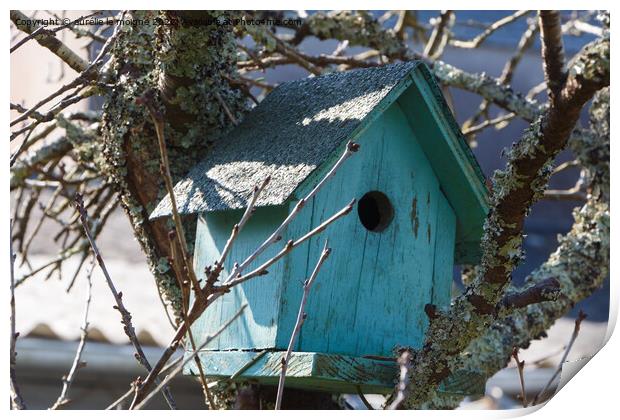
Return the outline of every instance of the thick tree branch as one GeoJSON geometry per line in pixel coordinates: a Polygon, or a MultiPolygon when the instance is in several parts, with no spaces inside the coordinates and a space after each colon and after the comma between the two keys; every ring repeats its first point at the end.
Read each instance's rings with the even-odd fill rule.
{"type": "Polygon", "coordinates": [[[575,65],[588,68],[586,77],[573,67],[565,86],[561,91],[557,102],[537,120],[510,152],[507,169],[496,173],[494,177],[494,194],[491,198],[493,207],[485,230],[482,265],[486,268],[483,275],[471,291],[467,299],[479,313],[492,313],[490,303],[496,299],[496,293],[501,290],[509,279],[510,273],[521,258],[521,238],[524,219],[533,203],[539,199],[551,171],[551,164],[557,153],[565,147],[570,134],[578,120],[583,105],[600,89],[609,84],[609,39],[588,46],[583,50],[575,65]],[[597,51],[596,56],[592,55],[592,49],[597,51]]]}
{"type": "Polygon", "coordinates": [[[497,305],[510,279],[512,270],[521,260],[522,231],[524,219],[533,203],[541,197],[547,182],[553,160],[559,151],[566,145],[569,135],[578,119],[582,107],[594,94],[597,90],[609,84],[609,39],[601,39],[583,49],[575,63],[557,102],[534,122],[518,143],[514,145],[508,156],[508,164],[506,170],[495,173],[491,212],[486,223],[482,246],[483,255],[476,279],[453,304],[450,311],[431,320],[423,348],[416,354],[411,375],[417,386],[408,388],[411,393],[406,403],[410,407],[419,407],[430,397],[433,388],[451,373],[455,355],[461,352],[493,323],[497,305]]]}
{"type": "Polygon", "coordinates": [[[553,103],[564,83],[566,76],[564,68],[564,53],[562,37],[562,32],[560,12],[552,10],[541,10],[539,13],[540,29],[542,48],[543,64],[546,82],[551,102],[553,103]]]}
{"type": "Polygon", "coordinates": [[[601,286],[609,272],[610,221],[609,216],[609,152],[610,136],[609,89],[605,88],[596,95],[590,108],[590,122],[594,135],[577,137],[572,147],[588,173],[590,195],[587,203],[581,208],[574,211],[574,224],[570,232],[562,238],[557,249],[540,268],[530,274],[524,289],[550,278],[557,279],[560,283],[561,292],[555,300],[530,305],[520,310],[510,311],[497,318],[481,337],[473,341],[460,356],[464,369],[481,372],[488,378],[505,366],[510,357],[513,347],[525,348],[531,340],[537,339],[545,336],[545,331],[559,318],[563,316],[579,302],[601,286]]]}

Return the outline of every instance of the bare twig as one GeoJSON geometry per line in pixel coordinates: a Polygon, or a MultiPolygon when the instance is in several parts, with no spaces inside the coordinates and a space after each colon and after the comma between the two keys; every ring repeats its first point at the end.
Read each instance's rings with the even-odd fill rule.
{"type": "Polygon", "coordinates": [[[562,32],[577,36],[581,35],[581,33],[586,33],[591,34],[597,36],[603,36],[603,28],[591,24],[578,19],[574,19],[562,25],[562,32]]]}
{"type": "MultiPolygon", "coordinates": [[[[181,311],[183,319],[186,324],[189,324],[188,316],[188,312],[190,289],[188,281],[184,280],[183,270],[187,270],[189,268],[180,266],[180,259],[178,258],[177,243],[178,236],[174,230],[169,232],[170,246],[170,255],[169,260],[174,270],[177,275],[178,284],[181,291],[181,311]]],[[[215,408],[215,404],[210,392],[208,386],[199,358],[196,355],[195,359],[199,371],[199,375],[205,400],[205,404],[211,409],[215,408]]],[[[196,348],[195,340],[191,328],[188,331],[188,336],[191,347],[195,350],[196,348]]],[[[173,329],[177,326],[173,324],[173,329]]],[[[194,270],[191,266],[189,269],[194,270]]],[[[199,300],[202,297],[198,296],[199,300]]]]}
{"type": "MultiPolygon", "coordinates": [[[[488,119],[481,123],[475,126],[470,126],[466,127],[464,126],[462,131],[463,135],[469,135],[474,134],[483,130],[488,127],[493,126],[498,126],[499,124],[508,122],[516,116],[514,113],[508,113],[493,119],[488,119]]],[[[488,102],[484,101],[481,104],[481,108],[484,104],[488,104],[488,102]]]]}
{"type": "MultiPolygon", "coordinates": [[[[525,53],[532,45],[535,39],[535,35],[538,31],[538,23],[533,19],[520,39],[516,51],[506,63],[497,82],[508,85],[512,82],[513,75],[515,70],[522,59],[525,53]]],[[[496,129],[505,126],[509,120],[517,115],[514,113],[509,113],[494,120],[488,120],[475,127],[471,127],[484,115],[487,115],[491,103],[488,99],[483,99],[480,104],[476,113],[463,124],[463,134],[467,135],[472,134],[494,124],[496,129]],[[506,118],[506,120],[501,119],[506,118]]]]}
{"type": "Polygon", "coordinates": [[[454,12],[451,10],[446,10],[441,12],[440,16],[424,49],[424,56],[428,57],[431,59],[435,59],[441,56],[445,47],[448,42],[450,29],[454,23],[454,12]]]}
{"type": "Polygon", "coordinates": [[[259,196],[270,181],[270,177],[267,177],[260,185],[255,187],[247,207],[241,219],[233,228],[230,236],[225,245],[217,264],[222,267],[229,253],[233,243],[255,210],[255,205],[259,196]]]}
{"type": "Polygon", "coordinates": [[[268,260],[257,268],[243,275],[241,275],[224,283],[221,288],[229,289],[246,281],[252,278],[266,274],[269,267],[290,252],[295,248],[307,240],[323,231],[331,224],[340,218],[345,216],[350,213],[356,200],[354,198],[350,203],[319,225],[296,240],[289,240],[278,254],[268,260]]]}
{"type": "Polygon", "coordinates": [[[300,305],[296,321],[285,355],[281,361],[281,371],[279,379],[275,406],[275,410],[280,410],[283,396],[286,373],[289,361],[298,336],[300,332],[303,323],[307,316],[305,308],[312,285],[314,282],[322,265],[329,256],[331,252],[326,239],[323,250],[310,277],[304,282],[302,299],[300,305]]]}
{"type": "MultiPolygon", "coordinates": [[[[24,255],[28,255],[28,251],[33,240],[39,231],[42,225],[46,218],[42,216],[37,222],[34,228],[31,232],[27,239],[25,239],[25,245],[23,246],[22,253],[24,255]]],[[[62,186],[58,186],[54,191],[51,197],[46,205],[42,208],[42,212],[45,214],[49,212],[53,207],[56,201],[62,190],[62,186]]]]}
{"type": "Polygon", "coordinates": [[[16,378],[16,341],[19,334],[16,333],[15,318],[15,288],[14,267],[15,255],[13,252],[13,247],[12,226],[13,222],[11,218],[9,231],[10,231],[9,239],[10,243],[10,289],[11,293],[10,306],[10,323],[11,327],[10,336],[10,374],[11,396],[11,408],[21,410],[27,408],[25,403],[21,395],[19,387],[16,378]]]}
{"type": "MultiPolygon", "coordinates": [[[[50,122],[57,118],[63,110],[69,107],[100,92],[99,88],[93,85],[87,86],[83,83],[79,83],[83,80],[77,79],[62,87],[69,90],[75,87],[75,89],[61,100],[44,114],[32,111],[36,106],[26,111],[26,113],[16,119],[15,121],[20,119],[30,118],[35,121],[11,133],[10,140],[13,141],[24,133],[37,127],[43,123],[50,122]]],[[[46,102],[65,92],[64,90],[55,93],[47,97],[44,101],[46,102]]],[[[28,146],[32,145],[32,141],[28,141],[28,146]]]]}
{"type": "Polygon", "coordinates": [[[180,245],[182,259],[183,259],[185,275],[190,281],[196,295],[200,295],[200,285],[191,264],[185,233],[180,215],[178,211],[170,169],[166,144],[164,134],[164,121],[162,116],[155,108],[151,102],[150,98],[146,97],[138,101],[145,104],[153,121],[156,131],[159,147],[161,159],[160,170],[164,179],[165,185],[171,202],[173,219],[178,237],[178,241],[180,245]]]}
{"type": "Polygon", "coordinates": [[[262,30],[263,34],[272,39],[276,42],[276,47],[279,52],[284,55],[288,57],[292,60],[311,73],[315,75],[319,75],[322,73],[321,69],[317,67],[313,64],[308,61],[301,55],[298,52],[295,48],[290,46],[275,35],[269,30],[262,30]]]}
{"type": "MultiPolygon", "coordinates": [[[[260,185],[255,187],[247,207],[240,221],[234,225],[230,236],[225,245],[220,257],[213,267],[208,267],[205,269],[207,276],[205,281],[205,285],[198,296],[199,299],[203,299],[203,296],[210,294],[216,281],[217,281],[222,270],[228,254],[239,233],[243,228],[255,210],[255,204],[259,196],[270,180],[268,176],[260,185]]],[[[215,408],[215,403],[212,397],[202,369],[202,364],[196,354],[195,360],[199,373],[204,395],[211,408],[215,408]]],[[[190,324],[187,313],[187,308],[186,299],[184,299],[183,313],[184,317],[184,323],[188,325],[190,324]]],[[[190,327],[188,331],[189,338],[193,349],[196,349],[196,344],[190,327]]]]}
{"type": "Polygon", "coordinates": [[[349,141],[346,146],[342,155],[330,170],[316,186],[310,192],[307,196],[303,198],[298,202],[293,210],[276,230],[249,256],[235,269],[231,273],[227,282],[234,279],[239,273],[243,271],[266,249],[271,245],[281,239],[281,236],[287,226],[301,210],[310,199],[315,196],[317,192],[321,189],[326,182],[334,176],[337,171],[347,159],[359,150],[359,144],[349,141]]]}
{"type": "Polygon", "coordinates": [[[546,90],[547,86],[546,82],[542,82],[534,86],[530,89],[526,95],[526,99],[530,100],[536,98],[538,95],[546,90]]]}
{"type": "MultiPolygon", "coordinates": [[[[122,293],[117,291],[93,237],[89,227],[88,217],[83,202],[82,195],[76,195],[75,204],[79,214],[79,218],[98,264],[103,272],[107,284],[115,300],[116,304],[113,308],[120,312],[125,333],[136,350],[135,356],[138,361],[149,373],[152,369],[137,338],[132,322],[131,315],[124,305],[122,299],[122,293]]],[[[163,395],[171,409],[175,409],[176,405],[168,388],[163,388],[163,395]]]]}
{"type": "Polygon", "coordinates": [[[544,193],[544,199],[550,200],[563,201],[585,201],[587,198],[587,194],[578,187],[576,187],[566,190],[546,190],[544,193]]]}
{"type": "Polygon", "coordinates": [[[108,406],[105,410],[107,410],[118,409],[120,405],[132,395],[135,393],[136,389],[136,385],[132,383],[132,384],[129,390],[116,400],[108,406]]]}
{"type": "Polygon", "coordinates": [[[81,360],[82,355],[88,334],[89,321],[88,321],[90,305],[92,297],[92,275],[95,265],[95,258],[93,258],[86,276],[87,284],[86,302],[85,305],[82,325],[80,339],[72,365],[67,376],[62,378],[63,384],[60,396],[50,409],[54,410],[63,407],[71,401],[68,397],[70,388],[76,376],[78,369],[86,365],[81,360]]]}
{"type": "Polygon", "coordinates": [[[538,303],[546,301],[552,301],[556,299],[561,290],[559,281],[553,278],[551,278],[540,282],[522,291],[518,292],[507,293],[501,301],[500,305],[505,308],[521,308],[534,303],[538,303]]]}
{"type": "Polygon", "coordinates": [[[159,385],[138,404],[132,409],[138,410],[144,407],[153,396],[155,395],[173,379],[190,361],[197,357],[198,353],[214,339],[217,337],[240,316],[247,306],[247,304],[243,304],[237,312],[215,332],[209,335],[202,344],[195,349],[185,360],[185,361],[178,366],[171,372],[166,377],[159,385]]]}
{"type": "Polygon", "coordinates": [[[353,201],[318,226],[295,241],[289,240],[283,249],[275,256],[256,269],[243,276],[239,275],[237,278],[228,280],[221,285],[209,297],[202,294],[200,299],[196,299],[188,315],[187,320],[181,323],[172,339],[152,371],[142,384],[142,388],[138,391],[138,397],[133,400],[140,402],[144,394],[143,389],[148,389],[151,385],[156,375],[163,367],[167,361],[178,347],[182,338],[187,331],[189,327],[204,311],[209,306],[231,288],[252,278],[266,274],[266,268],[277,261],[297,246],[326,229],[329,225],[350,212],[355,201],[353,201]]]}
{"type": "Polygon", "coordinates": [[[554,373],[547,383],[543,388],[535,397],[532,402],[532,406],[538,404],[548,391],[551,386],[555,380],[560,374],[574,343],[579,335],[581,323],[587,316],[581,309],[575,321],[574,329],[568,344],[566,348],[563,356],[554,373]]]}
{"type": "Polygon", "coordinates": [[[229,118],[233,125],[237,125],[238,123],[237,119],[234,116],[230,110],[229,106],[228,106],[219,93],[220,92],[214,92],[214,95],[216,99],[220,105],[224,110],[228,118],[229,118]]]}
{"type": "Polygon", "coordinates": [[[580,163],[579,161],[575,159],[576,160],[567,161],[560,164],[553,169],[552,175],[555,175],[571,168],[577,167],[581,164],[580,163]]]}
{"type": "Polygon", "coordinates": [[[525,53],[534,43],[536,33],[538,32],[538,26],[535,19],[528,19],[530,22],[527,28],[522,35],[518,43],[516,51],[506,63],[499,78],[502,83],[511,83],[515,69],[522,59],[525,53]]]}
{"type": "Polygon", "coordinates": [[[519,348],[515,347],[514,346],[512,356],[516,363],[520,382],[521,390],[521,401],[524,408],[526,408],[528,405],[525,388],[524,377],[524,371],[525,361],[520,361],[518,356],[519,348]]]}
{"type": "Polygon", "coordinates": [[[35,126],[31,128],[29,128],[29,130],[18,149],[11,155],[10,162],[10,168],[12,168],[19,155],[27,148],[29,141],[30,136],[33,134],[35,126]]]}
{"type": "Polygon", "coordinates": [[[496,31],[501,28],[509,24],[530,13],[532,11],[526,10],[518,11],[495,22],[489,26],[480,34],[471,40],[467,41],[455,40],[450,40],[450,45],[461,48],[476,48],[480,46],[486,39],[496,31]]]}
{"type": "Polygon", "coordinates": [[[364,395],[360,386],[357,386],[356,388],[357,394],[361,401],[363,403],[367,410],[374,410],[374,408],[367,399],[365,395],[364,395]]]}
{"type": "Polygon", "coordinates": [[[397,409],[404,400],[406,396],[406,391],[409,381],[409,377],[408,373],[411,367],[412,357],[412,353],[408,350],[404,350],[398,358],[398,362],[400,367],[399,381],[397,387],[397,394],[392,403],[388,407],[388,409],[393,410],[397,409]]]}
{"type": "MultiPolygon", "coordinates": [[[[20,122],[26,119],[38,109],[47,103],[65,92],[74,88],[80,89],[88,83],[96,80],[99,76],[99,70],[103,65],[103,59],[120,34],[120,29],[121,25],[116,25],[114,32],[102,47],[97,56],[91,63],[85,66],[78,76],[72,81],[62,86],[57,90],[40,101],[20,116],[10,123],[11,127],[20,122]]],[[[65,108],[68,104],[75,103],[77,99],[73,101],[66,99],[56,106],[56,110],[65,108]]],[[[16,138],[20,131],[11,134],[11,139],[16,138]]],[[[86,95],[76,97],[80,100],[88,96],[86,95]]],[[[58,111],[49,110],[48,114],[53,113],[58,111]]],[[[95,88],[91,86],[91,95],[95,88]]],[[[32,124],[38,124],[38,122],[32,124]]]]}
{"type": "MultiPolygon", "coordinates": [[[[90,14],[81,16],[68,23],[61,25],[52,29],[49,29],[45,26],[38,26],[35,30],[12,47],[10,49],[10,53],[14,52],[24,44],[32,39],[37,38],[38,35],[41,35],[38,40],[39,44],[44,45],[41,41],[49,43],[53,43],[55,42],[48,37],[55,37],[56,33],[66,28],[70,28],[74,25],[82,20],[92,17],[101,13],[101,11],[96,11],[90,14]]],[[[38,25],[30,25],[30,27],[35,27],[38,25]]],[[[104,38],[99,40],[105,42],[104,38]]],[[[27,28],[24,32],[28,32],[27,28]]],[[[24,24],[24,27],[29,26],[24,24]]]]}
{"type": "Polygon", "coordinates": [[[73,69],[78,72],[84,71],[88,66],[88,62],[78,55],[47,30],[40,30],[41,27],[27,16],[18,10],[11,10],[10,15],[11,20],[19,30],[31,34],[38,43],[52,52],[73,69]],[[40,33],[34,34],[38,29],[40,33]]]}
{"type": "MultiPolygon", "coordinates": [[[[381,65],[381,63],[366,60],[378,56],[378,51],[369,51],[352,56],[341,56],[321,54],[317,56],[313,56],[299,52],[296,54],[304,60],[317,66],[339,65],[356,68],[376,67],[381,65]]],[[[287,64],[299,64],[288,56],[280,55],[270,55],[262,58],[259,67],[254,60],[246,61],[239,61],[237,64],[239,68],[245,71],[253,71],[261,68],[287,64]]],[[[253,79],[242,79],[247,83],[266,89],[268,91],[272,90],[275,86],[253,79]]]]}

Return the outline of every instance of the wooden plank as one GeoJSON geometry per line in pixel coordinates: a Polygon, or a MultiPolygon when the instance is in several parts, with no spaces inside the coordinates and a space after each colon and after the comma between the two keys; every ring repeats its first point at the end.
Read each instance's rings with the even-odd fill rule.
{"type": "Polygon", "coordinates": [[[441,192],[437,214],[437,235],[435,243],[435,250],[433,274],[433,280],[432,303],[442,310],[446,310],[449,308],[451,299],[451,290],[453,279],[454,254],[455,242],[456,218],[453,210],[444,195],[441,192]]]}
{"type": "MultiPolygon", "coordinates": [[[[270,348],[275,346],[275,341],[283,275],[283,266],[281,262],[270,267],[269,274],[237,286],[214,302],[194,324],[192,329],[196,342],[202,342],[207,335],[215,331],[236,313],[242,304],[249,303],[244,313],[221,334],[206,347],[209,349],[270,348]]],[[[199,278],[204,278],[204,267],[212,264],[218,258],[230,234],[233,225],[239,221],[242,211],[215,212],[204,214],[199,218],[196,237],[196,247],[194,260],[196,273],[199,278]]],[[[235,262],[241,262],[273,231],[286,215],[286,208],[280,206],[257,209],[237,238],[225,265],[222,278],[226,277],[235,262]]],[[[250,266],[250,270],[277,253],[281,247],[274,246],[250,266]]]]}
{"type": "MultiPolygon", "coordinates": [[[[363,358],[308,352],[294,352],[289,361],[286,383],[287,387],[328,391],[332,392],[355,393],[359,386],[365,393],[388,393],[393,389],[398,367],[396,361],[382,361],[363,358]]],[[[270,385],[277,385],[281,369],[281,360],[285,352],[281,351],[271,351],[264,353],[249,351],[200,351],[199,356],[206,376],[220,379],[229,378],[237,373],[240,366],[248,366],[241,374],[236,375],[235,380],[255,382],[270,385]]],[[[186,365],[184,373],[190,375],[197,375],[197,369],[193,360],[186,365]]]]}
{"type": "MultiPolygon", "coordinates": [[[[325,239],[329,237],[332,254],[323,266],[310,295],[307,305],[308,318],[304,322],[300,336],[298,349],[315,352],[331,352],[355,356],[356,333],[352,330],[354,322],[355,312],[350,306],[355,304],[362,266],[359,262],[364,252],[364,240],[368,231],[360,224],[355,208],[352,213],[329,227],[325,232],[309,241],[309,251],[304,260],[297,260],[293,265],[309,267],[305,276],[312,269],[320,254],[325,239]]],[[[361,152],[348,160],[330,181],[315,197],[313,206],[312,221],[315,226],[346,205],[353,198],[359,198],[365,191],[370,182],[369,176],[372,163],[366,156],[371,156],[373,151],[361,152]]],[[[301,294],[296,277],[288,282],[293,289],[287,292],[286,300],[291,302],[290,308],[281,316],[288,321],[288,325],[292,324],[292,319],[296,316],[301,294]]],[[[282,340],[289,340],[291,327],[282,330],[282,340]]],[[[366,142],[362,136],[362,150],[371,146],[374,142],[366,142]]],[[[298,218],[293,224],[306,223],[298,218]]],[[[376,134],[376,124],[369,131],[376,134]]]]}
{"type": "Polygon", "coordinates": [[[378,233],[370,232],[367,243],[364,284],[359,288],[355,328],[358,332],[356,355],[380,354],[386,356],[391,355],[395,346],[402,345],[417,347],[422,344],[426,317],[422,307],[431,300],[434,246],[437,200],[439,185],[428,161],[412,132],[401,109],[395,103],[383,116],[383,143],[380,150],[373,151],[372,156],[381,156],[381,160],[377,162],[377,179],[367,188],[381,190],[389,197],[394,207],[394,219],[385,231],[378,233]]]}
{"type": "MultiPolygon", "coordinates": [[[[283,280],[280,299],[280,308],[278,318],[278,327],[275,347],[279,349],[286,349],[293,331],[303,292],[303,283],[310,274],[308,264],[310,241],[307,241],[285,257],[283,263],[283,280]]],[[[299,238],[313,228],[316,222],[313,218],[314,198],[303,207],[299,214],[288,227],[286,237],[283,242],[299,238]]],[[[289,203],[289,213],[294,208],[298,201],[298,199],[289,203]]],[[[300,349],[302,338],[298,337],[296,349],[300,349]]],[[[320,283],[315,286],[320,287],[320,283]]]]}
{"type": "MultiPolygon", "coordinates": [[[[392,392],[397,381],[398,365],[395,360],[375,360],[366,358],[307,352],[293,352],[290,359],[285,383],[286,387],[337,393],[356,393],[360,390],[367,394],[386,394],[392,392]]],[[[199,356],[205,374],[208,378],[219,379],[231,379],[238,382],[252,382],[267,385],[277,385],[281,369],[281,360],[286,352],[280,351],[200,351],[199,356]]],[[[484,393],[484,376],[476,372],[458,371],[440,385],[439,392],[454,395],[479,395],[484,393]]],[[[184,368],[184,375],[198,376],[198,370],[193,359],[184,368]]]]}
{"type": "Polygon", "coordinates": [[[420,70],[416,69],[411,75],[414,85],[399,97],[397,101],[402,107],[413,130],[439,179],[446,196],[456,212],[457,220],[457,263],[473,263],[480,257],[479,246],[484,220],[488,211],[485,186],[481,185],[478,175],[468,162],[468,158],[458,144],[459,140],[451,129],[447,119],[451,117],[438,103],[420,70]]]}

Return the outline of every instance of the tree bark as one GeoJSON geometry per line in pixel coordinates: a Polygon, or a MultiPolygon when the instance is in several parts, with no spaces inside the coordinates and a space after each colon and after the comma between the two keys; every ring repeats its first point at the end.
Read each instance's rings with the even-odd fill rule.
{"type": "MultiPolygon", "coordinates": [[[[160,159],[154,127],[144,106],[136,103],[137,99],[149,94],[166,121],[165,132],[171,174],[175,183],[206,155],[212,140],[231,125],[230,115],[239,120],[244,110],[244,101],[239,92],[229,86],[226,77],[235,73],[236,53],[234,36],[230,26],[206,24],[207,20],[217,17],[216,12],[147,12],[132,12],[130,17],[148,23],[124,27],[113,50],[114,62],[111,71],[115,87],[105,101],[102,128],[104,140],[105,172],[120,192],[122,203],[160,288],[178,316],[181,308],[181,296],[177,281],[181,277],[169,262],[170,252],[168,232],[173,226],[168,219],[148,220],[149,214],[165,195],[165,189],[160,170],[160,159]]],[[[195,226],[190,216],[187,221],[187,243],[192,251],[195,226]]]]}

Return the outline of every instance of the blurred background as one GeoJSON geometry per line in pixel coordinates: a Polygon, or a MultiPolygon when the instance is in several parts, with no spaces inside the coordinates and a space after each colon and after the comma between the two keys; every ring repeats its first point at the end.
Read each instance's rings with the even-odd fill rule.
{"type": "MultiPolygon", "coordinates": [[[[17,343],[17,373],[23,396],[32,408],[47,408],[57,399],[62,384],[61,379],[69,370],[79,339],[87,288],[84,272],[78,276],[74,287],[67,293],[66,277],[73,274],[79,263],[78,259],[68,259],[62,270],[46,280],[45,269],[16,288],[17,330],[21,333],[17,343]]],[[[121,327],[118,314],[112,307],[114,303],[99,269],[95,267],[88,339],[83,358],[88,365],[80,370],[71,392],[73,402],[69,408],[104,408],[125,392],[136,376],[145,374],[133,359],[133,352],[121,327]]],[[[154,361],[173,334],[173,329],[143,255],[123,211],[118,209],[112,215],[97,242],[113,278],[133,316],[134,325],[150,359],[154,361]]],[[[570,314],[556,323],[548,333],[548,337],[537,341],[519,355],[526,362],[525,381],[527,390],[533,395],[544,386],[555,370],[573,331],[575,315],[581,310],[588,315],[568,359],[573,360],[594,354],[600,347],[606,330],[609,307],[609,280],[604,287],[576,306],[570,314]]],[[[27,108],[77,75],[47,50],[32,41],[11,54],[11,101],[27,108]]],[[[514,280],[518,285],[556,249],[558,235],[567,232],[573,223],[571,212],[581,202],[565,200],[545,200],[536,204],[526,223],[525,262],[514,272],[514,280]]],[[[470,72],[482,72],[498,78],[534,14],[497,30],[476,50],[461,49],[448,46],[441,60],[470,72]]],[[[518,120],[510,120],[508,127],[499,132],[492,127],[478,134],[474,151],[486,176],[490,178],[495,170],[505,165],[501,152],[520,136],[527,124],[518,120]]],[[[512,364],[487,381],[487,396],[480,400],[463,402],[463,408],[510,408],[520,405],[516,397],[520,391],[518,376],[512,364]]],[[[525,53],[515,72],[512,84],[514,90],[526,93],[544,79],[537,35],[535,42],[525,53]]],[[[490,24],[514,12],[508,11],[457,11],[454,32],[457,39],[472,39],[490,24]]],[[[56,257],[59,248],[54,241],[54,225],[44,222],[37,238],[30,246],[29,264],[37,268],[56,257]]],[[[204,408],[200,384],[191,378],[179,377],[171,384],[178,406],[185,408],[204,408]]],[[[478,96],[459,90],[451,89],[445,92],[458,122],[463,124],[481,103],[478,96]]],[[[307,77],[307,72],[297,66],[290,65],[271,69],[260,75],[270,84],[307,77]]],[[[85,58],[97,53],[89,38],[77,38],[74,32],[61,31],[58,36],[75,51],[82,51],[85,58]]],[[[586,32],[568,30],[563,40],[568,58],[595,36],[586,32]]],[[[298,47],[308,54],[332,53],[338,42],[308,38],[298,47]]],[[[571,169],[553,177],[550,189],[570,189],[579,177],[578,169],[571,169]]],[[[94,98],[77,104],[72,110],[100,110],[102,99],[94,98]]],[[[56,16],[75,18],[86,13],[82,11],[39,12],[37,18],[56,16]]],[[[416,14],[421,26],[440,15],[438,11],[421,11],[416,14]]],[[[564,12],[567,26],[576,13],[583,21],[594,21],[592,12],[564,12]]],[[[28,271],[28,264],[16,263],[16,278],[28,271]]],[[[364,408],[356,395],[346,399],[352,407],[364,408]]],[[[12,45],[23,37],[11,25],[12,45]]],[[[557,162],[571,161],[570,152],[563,152],[557,162]]],[[[165,408],[165,403],[159,398],[149,408],[165,408]]],[[[394,26],[397,16],[385,18],[385,26],[394,26]]],[[[455,270],[455,288],[461,287],[458,266],[455,270]]],[[[381,397],[368,397],[372,404],[380,404],[381,397]]],[[[374,11],[377,17],[385,17],[385,11],[374,11]]],[[[421,46],[410,40],[414,50],[420,50],[421,46]]],[[[498,109],[491,107],[491,114],[499,113],[498,109]]],[[[35,11],[23,11],[31,17],[35,11]]]]}

